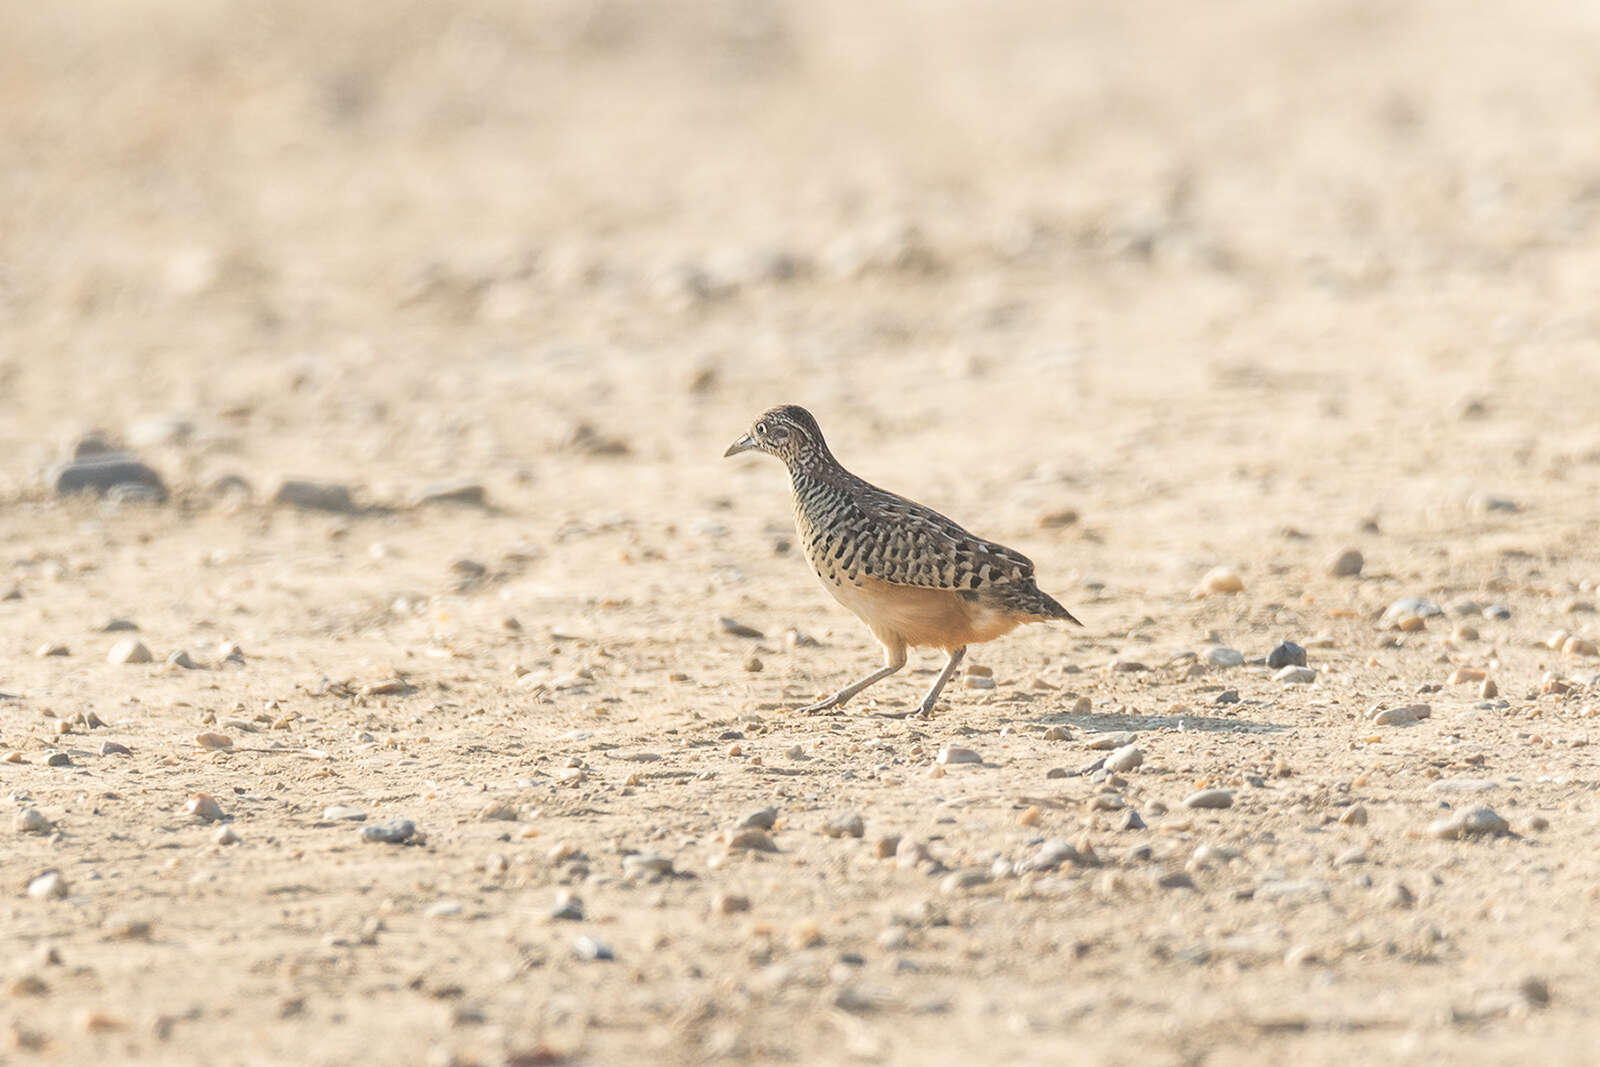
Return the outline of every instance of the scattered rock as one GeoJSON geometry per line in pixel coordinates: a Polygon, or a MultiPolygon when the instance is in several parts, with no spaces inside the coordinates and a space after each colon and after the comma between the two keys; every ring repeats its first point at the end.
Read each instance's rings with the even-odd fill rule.
{"type": "Polygon", "coordinates": [[[1509,823],[1488,807],[1477,807],[1460,811],[1430,823],[1428,830],[1429,835],[1444,840],[1454,840],[1479,837],[1505,836],[1511,833],[1509,823]]]}
{"type": "Polygon", "coordinates": [[[142,664],[152,662],[153,658],[147,647],[136,639],[128,638],[116,642],[109,651],[107,658],[108,662],[115,664],[142,664]]]}
{"type": "Polygon", "coordinates": [[[864,834],[864,821],[862,816],[854,811],[832,817],[822,826],[822,832],[827,836],[835,838],[862,838],[864,834]]]}
{"type": "Polygon", "coordinates": [[[468,480],[457,480],[445,482],[435,483],[424,488],[419,495],[417,501],[418,506],[459,506],[483,508],[488,507],[488,496],[486,488],[480,483],[468,480]]]}
{"type": "Polygon", "coordinates": [[[1354,827],[1359,827],[1367,825],[1368,819],[1367,809],[1362,805],[1356,803],[1341,814],[1338,821],[1343,825],[1354,827]]]}
{"type": "Polygon", "coordinates": [[[1372,715],[1372,722],[1376,725],[1409,725],[1431,717],[1431,706],[1426,704],[1416,704],[1379,710],[1372,715]]]}
{"type": "Polygon", "coordinates": [[[1224,809],[1229,808],[1233,805],[1234,799],[1233,794],[1228,790],[1217,788],[1199,790],[1186,797],[1183,802],[1184,806],[1193,809],[1224,809]]]}
{"type": "Polygon", "coordinates": [[[1318,672],[1314,669],[1302,666],[1285,666],[1273,675],[1274,680],[1283,684],[1309,684],[1315,682],[1318,672]]]}
{"type": "Polygon", "coordinates": [[[748,814],[736,824],[736,828],[752,828],[769,831],[774,828],[779,810],[775,807],[767,807],[748,814]]]}
{"type": "Polygon", "coordinates": [[[1213,703],[1219,705],[1228,705],[1240,703],[1240,695],[1236,689],[1226,689],[1219,693],[1213,699],[1213,703]]]}
{"type": "Polygon", "coordinates": [[[1274,648],[1269,654],[1266,661],[1266,666],[1270,669],[1276,671],[1287,666],[1305,667],[1307,660],[1306,650],[1301,646],[1293,642],[1285,641],[1274,648]]]}
{"type": "Polygon", "coordinates": [[[1136,746],[1131,744],[1116,749],[1105,759],[1104,766],[1106,770],[1118,773],[1130,771],[1142,764],[1144,759],[1144,752],[1136,746]]]}
{"type": "Polygon", "coordinates": [[[726,844],[730,851],[752,851],[774,853],[779,851],[777,846],[767,831],[756,827],[747,827],[732,834],[726,844]]]}
{"type": "Polygon", "coordinates": [[[46,900],[65,899],[68,894],[68,887],[65,877],[57,870],[51,869],[43,872],[30,880],[27,887],[27,894],[35,899],[46,900]]]}
{"type": "Polygon", "coordinates": [[[233,740],[228,735],[212,731],[205,731],[194,735],[194,743],[199,748],[209,750],[226,750],[233,748],[233,740]]]}
{"type": "Polygon", "coordinates": [[[1327,560],[1326,569],[1331,576],[1338,578],[1359,576],[1363,569],[1365,561],[1363,554],[1356,548],[1346,548],[1336,553],[1327,560]]]}
{"type": "Polygon", "coordinates": [[[716,914],[724,916],[748,912],[752,906],[748,897],[740,894],[720,893],[713,897],[711,905],[712,911],[716,914]]]}
{"type": "Polygon", "coordinates": [[[1056,838],[1044,842],[1037,851],[1024,865],[1028,870],[1045,871],[1052,871],[1064,864],[1077,866],[1083,862],[1083,858],[1076,847],[1064,839],[1056,838]]]}
{"type": "Polygon", "coordinates": [[[1064,726],[1056,725],[1048,728],[1044,731],[1043,740],[1050,741],[1060,741],[1070,739],[1070,731],[1064,726]]]}
{"type": "Polygon", "coordinates": [[[1099,735],[1084,745],[1087,749],[1099,751],[1111,751],[1132,744],[1135,738],[1135,733],[1127,731],[1117,731],[1099,735]]]}
{"type": "Polygon", "coordinates": [[[189,798],[185,806],[184,810],[197,819],[206,822],[212,822],[222,819],[224,814],[217,800],[208,794],[202,793],[196,793],[189,798]]]}
{"type": "Polygon", "coordinates": [[[168,492],[159,473],[129,453],[105,452],[74,460],[56,468],[53,478],[55,492],[62,496],[88,491],[103,495],[130,487],[156,502],[165,502],[168,492]]]}
{"type": "Polygon", "coordinates": [[[615,955],[613,949],[607,944],[585,935],[576,938],[573,944],[574,955],[580,960],[589,961],[615,961],[615,955]]]}
{"type": "Polygon", "coordinates": [[[1211,595],[1230,595],[1240,593],[1244,588],[1244,584],[1240,576],[1231,568],[1224,566],[1217,566],[1205,574],[1194,591],[1193,596],[1198,599],[1211,595]]]}
{"type": "Polygon", "coordinates": [[[622,865],[625,876],[633,879],[646,880],[657,880],[674,875],[674,862],[670,857],[657,853],[642,852],[625,855],[622,860],[622,865]]]}
{"type": "Polygon", "coordinates": [[[332,805],[324,808],[321,816],[324,821],[350,821],[361,822],[367,819],[367,812],[357,807],[346,805],[332,805]]]}
{"type": "Polygon", "coordinates": [[[942,895],[952,895],[990,882],[990,872],[980,868],[969,868],[948,873],[941,881],[939,887],[942,895]]]}
{"type": "Polygon", "coordinates": [[[73,765],[69,753],[58,751],[50,754],[46,759],[46,765],[52,767],[63,767],[73,765]]]}
{"type": "Polygon", "coordinates": [[[960,746],[948,745],[941,749],[937,757],[937,762],[944,765],[963,764],[982,764],[982,757],[974,750],[960,746]]]}
{"type": "Polygon", "coordinates": [[[215,844],[221,846],[230,846],[238,843],[241,839],[232,826],[225,825],[217,829],[213,835],[212,839],[215,844]]]}
{"type": "Polygon", "coordinates": [[[410,819],[397,818],[359,828],[359,834],[362,841],[368,843],[402,844],[412,839],[416,834],[416,827],[410,819]]]}
{"type": "Polygon", "coordinates": [[[1191,875],[1183,871],[1170,871],[1159,874],[1155,880],[1155,884],[1161,889],[1192,889],[1196,888],[1191,875]]]}
{"type": "Polygon", "coordinates": [[[54,827],[52,822],[35,808],[28,807],[19,811],[14,820],[14,828],[16,832],[28,834],[45,834],[50,832],[54,827]]]}
{"type": "Polygon", "coordinates": [[[70,649],[64,644],[50,642],[42,645],[35,651],[35,656],[39,658],[65,657],[70,655],[70,649]]]}
{"type": "Polygon", "coordinates": [[[1211,667],[1223,669],[1244,665],[1245,660],[1244,654],[1235,649],[1223,646],[1217,646],[1208,650],[1206,654],[1206,661],[1211,667]]]}
{"type": "Polygon", "coordinates": [[[765,636],[763,632],[729,617],[720,617],[719,622],[722,631],[736,637],[752,639],[761,639],[765,636]]]}
{"type": "Polygon", "coordinates": [[[338,483],[323,483],[294,479],[284,479],[277,487],[271,498],[273,504],[305,510],[349,515],[357,510],[349,486],[338,483]]]}
{"type": "Polygon", "coordinates": [[[194,661],[185,650],[176,650],[167,656],[166,665],[170,667],[191,670],[201,669],[201,665],[194,661]]]}
{"type": "MultiPolygon", "coordinates": [[[[1387,606],[1378,621],[1378,628],[1384,630],[1407,629],[1407,620],[1422,620],[1441,615],[1442,611],[1438,604],[1426,599],[1413,597],[1406,597],[1395,600],[1387,606]]],[[[1410,629],[1419,629],[1421,625],[1412,625],[1410,629]]]]}
{"type": "Polygon", "coordinates": [[[1119,829],[1125,831],[1133,831],[1147,828],[1147,824],[1135,809],[1127,808],[1119,825],[1119,829]]]}
{"type": "Polygon", "coordinates": [[[108,740],[101,743],[99,750],[100,756],[121,755],[131,755],[132,753],[130,748],[118,742],[108,740]]]}
{"type": "Polygon", "coordinates": [[[564,889],[557,892],[554,903],[548,916],[554,921],[582,921],[586,915],[583,900],[569,890],[564,889]]]}

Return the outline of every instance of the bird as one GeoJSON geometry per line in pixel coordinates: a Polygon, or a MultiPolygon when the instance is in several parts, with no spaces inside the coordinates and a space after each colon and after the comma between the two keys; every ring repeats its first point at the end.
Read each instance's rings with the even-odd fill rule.
{"type": "Polygon", "coordinates": [[[994,640],[1026,622],[1060,620],[1082,625],[1069,611],[1036,585],[1034,563],[1017,551],[979,537],[938,512],[876,486],[848,471],[832,454],[813,415],[801,406],[783,405],[766,411],[723,453],[725,458],[756,450],[783,460],[790,476],[797,533],[809,565],[835,599],[861,619],[884,648],[884,667],[800,711],[818,713],[840,708],[859,693],[905,667],[908,647],[942,648],[949,657],[915,713],[929,718],[943,688],[963,661],[968,645],[994,640]]]}

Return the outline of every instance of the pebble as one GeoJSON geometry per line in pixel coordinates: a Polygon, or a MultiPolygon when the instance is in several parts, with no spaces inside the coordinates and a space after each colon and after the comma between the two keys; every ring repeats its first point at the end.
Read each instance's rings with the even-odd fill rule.
{"type": "Polygon", "coordinates": [[[895,855],[901,840],[900,835],[885,835],[878,838],[874,846],[874,854],[877,859],[887,859],[895,855]]]}
{"type": "Polygon", "coordinates": [[[862,816],[855,812],[851,812],[834,816],[824,824],[822,831],[825,835],[834,838],[860,838],[864,836],[864,821],[862,816]]]}
{"type": "Polygon", "coordinates": [[[1503,605],[1495,604],[1484,607],[1482,611],[1482,616],[1487,619],[1501,621],[1505,621],[1511,619],[1511,612],[1509,608],[1503,605]]]}
{"type": "Polygon", "coordinates": [[[573,950],[576,957],[585,961],[615,961],[615,956],[613,949],[607,944],[588,936],[580,936],[573,942],[573,950]]]}
{"type": "Polygon", "coordinates": [[[718,623],[724,632],[737,637],[755,639],[760,639],[765,636],[763,632],[729,617],[721,617],[718,623]]]}
{"type": "Polygon", "coordinates": [[[51,869],[43,872],[29,881],[27,888],[28,895],[36,899],[47,900],[67,898],[68,886],[65,877],[57,870],[51,869]]]}
{"type": "Polygon", "coordinates": [[[357,807],[346,805],[331,805],[324,808],[321,816],[324,821],[352,821],[361,822],[367,819],[367,812],[357,807]]]}
{"type": "Polygon", "coordinates": [[[1117,731],[1099,735],[1084,745],[1087,749],[1099,751],[1110,751],[1124,747],[1132,743],[1135,738],[1135,733],[1127,731],[1117,731]]]}
{"type": "Polygon", "coordinates": [[[1147,828],[1147,824],[1135,809],[1127,808],[1119,825],[1119,829],[1125,831],[1133,831],[1147,828]]]}
{"type": "Polygon", "coordinates": [[[774,827],[778,814],[778,809],[774,807],[767,807],[748,814],[736,824],[736,828],[752,828],[764,830],[770,830],[774,827]]]}
{"type": "Polygon", "coordinates": [[[1379,618],[1378,627],[1382,629],[1403,629],[1402,623],[1409,619],[1425,619],[1443,614],[1438,604],[1424,598],[1404,597],[1390,603],[1379,618]]]}
{"type": "Polygon", "coordinates": [[[1379,710],[1372,715],[1372,722],[1376,725],[1409,725],[1431,717],[1431,706],[1426,704],[1417,704],[1379,710]]]}
{"type": "Polygon", "coordinates": [[[1480,700],[1491,700],[1499,696],[1499,688],[1496,682],[1492,679],[1485,679],[1479,689],[1479,696],[1480,700]]]}
{"type": "Polygon", "coordinates": [[[937,762],[944,765],[963,764],[982,764],[982,757],[974,750],[959,746],[949,745],[941,749],[937,757],[937,762]]]}
{"type": "Polygon", "coordinates": [[[1444,840],[1455,840],[1472,837],[1503,836],[1511,833],[1508,822],[1488,807],[1478,807],[1460,811],[1430,823],[1428,830],[1429,835],[1444,840]]]}
{"type": "Polygon", "coordinates": [[[1136,746],[1130,744],[1116,749],[1105,759],[1104,766],[1106,770],[1117,773],[1130,771],[1142,764],[1144,760],[1144,752],[1136,746]]]}
{"type": "Polygon", "coordinates": [[[1448,678],[1446,684],[1457,685],[1469,682],[1483,682],[1486,677],[1486,672],[1481,669],[1463,667],[1455,670],[1448,678]]]}
{"type": "Polygon", "coordinates": [[[185,805],[185,811],[196,818],[206,822],[213,822],[223,818],[223,812],[217,800],[208,794],[202,793],[197,793],[190,796],[185,805]]]}
{"type": "Polygon", "coordinates": [[[1300,645],[1290,641],[1284,641],[1274,648],[1269,654],[1266,661],[1266,665],[1269,669],[1278,670],[1287,666],[1305,667],[1307,660],[1306,650],[1300,645]]]}
{"type": "Polygon", "coordinates": [[[1168,889],[1176,889],[1180,888],[1195,889],[1195,884],[1192,878],[1186,871],[1169,871],[1157,876],[1155,883],[1159,888],[1168,889]]]}
{"type": "Polygon", "coordinates": [[[241,839],[232,827],[226,825],[218,828],[212,837],[213,842],[220,846],[229,846],[239,843],[241,839]]]}
{"type": "Polygon", "coordinates": [[[415,837],[416,829],[414,824],[410,819],[396,818],[384,822],[361,827],[359,833],[362,842],[371,843],[401,844],[415,837]]]}
{"type": "Polygon", "coordinates": [[[585,914],[583,900],[569,890],[561,890],[556,893],[555,902],[549,914],[550,918],[555,921],[583,921],[585,914]]]}
{"type": "Polygon", "coordinates": [[[1183,802],[1184,806],[1193,809],[1223,809],[1230,808],[1234,801],[1233,794],[1228,790],[1217,788],[1199,790],[1186,797],[1183,802]]]}
{"type": "Polygon", "coordinates": [[[1347,577],[1355,577],[1361,574],[1365,561],[1363,554],[1356,548],[1346,548],[1337,552],[1327,560],[1326,569],[1331,576],[1340,578],[1347,577]]]}
{"type": "Polygon", "coordinates": [[[751,656],[743,662],[743,669],[748,673],[761,673],[764,669],[764,662],[755,656],[751,656]]]}
{"type": "Polygon", "coordinates": [[[1204,865],[1217,864],[1225,865],[1241,855],[1237,849],[1206,843],[1196,847],[1190,857],[1195,863],[1204,865]]]}
{"type": "Polygon", "coordinates": [[[997,683],[992,676],[974,675],[967,675],[963,681],[966,688],[977,690],[990,690],[996,688],[997,683]]]}
{"type": "Polygon", "coordinates": [[[108,633],[119,632],[139,632],[140,628],[137,623],[130,620],[119,618],[110,618],[98,628],[100,632],[108,633]]]}
{"type": "Polygon", "coordinates": [[[1070,739],[1070,731],[1065,727],[1057,725],[1047,728],[1043,735],[1043,739],[1047,741],[1060,741],[1070,739]]]}
{"type": "Polygon", "coordinates": [[[1090,802],[1090,809],[1096,811],[1120,811],[1126,806],[1124,799],[1116,793],[1101,793],[1094,796],[1090,802]]]}
{"type": "Polygon", "coordinates": [[[1363,805],[1357,804],[1352,806],[1341,814],[1338,821],[1343,825],[1354,827],[1366,826],[1368,822],[1368,811],[1363,805]]]}
{"type": "Polygon", "coordinates": [[[52,753],[47,757],[45,762],[47,766],[54,767],[72,766],[72,761],[69,754],[65,752],[58,751],[52,753]]]}
{"type": "Polygon", "coordinates": [[[1360,865],[1368,862],[1368,856],[1364,848],[1357,846],[1353,846],[1336,855],[1333,862],[1335,866],[1360,865]]]}
{"type": "Polygon", "coordinates": [[[1226,689],[1213,698],[1213,703],[1219,705],[1228,705],[1240,703],[1240,696],[1237,689],[1226,689]]]}
{"type": "Polygon", "coordinates": [[[940,892],[944,895],[952,895],[974,887],[986,884],[990,881],[990,875],[988,871],[978,868],[970,868],[952,872],[944,877],[939,884],[940,892]]]}
{"type": "Polygon", "coordinates": [[[419,506],[443,505],[464,506],[483,508],[488,507],[488,497],[486,488],[480,483],[468,480],[457,480],[445,482],[435,483],[425,487],[418,496],[417,502],[419,506]]]}
{"type": "Polygon", "coordinates": [[[53,822],[36,809],[29,807],[19,811],[14,820],[14,828],[16,832],[28,834],[42,834],[49,833],[53,828],[53,822]]]}
{"type": "Polygon", "coordinates": [[[131,755],[131,749],[120,743],[108,740],[101,743],[99,751],[100,756],[119,755],[131,755]]]}
{"type": "Polygon", "coordinates": [[[166,666],[189,670],[201,669],[199,664],[191,658],[186,650],[177,650],[167,655],[166,666]]]}
{"type": "Polygon", "coordinates": [[[232,749],[233,741],[228,735],[216,732],[207,731],[196,734],[193,739],[196,746],[202,749],[211,750],[221,750],[232,749]]]}
{"type": "Polygon", "coordinates": [[[140,664],[152,662],[153,658],[147,647],[136,639],[128,638],[116,642],[109,651],[107,657],[108,662],[115,664],[140,664]]]}
{"type": "Polygon", "coordinates": [[[356,509],[350,488],[340,483],[323,483],[294,479],[285,479],[278,486],[271,498],[273,504],[306,510],[345,514],[353,513],[356,509]]]}
{"type": "Polygon", "coordinates": [[[1600,650],[1594,642],[1586,638],[1574,635],[1566,640],[1562,648],[1564,654],[1570,656],[1593,656],[1600,655],[1600,650]]]}
{"type": "Polygon", "coordinates": [[[166,501],[167,490],[159,474],[152,468],[129,453],[121,452],[102,452],[89,458],[77,459],[57,468],[53,478],[55,492],[62,496],[88,491],[104,494],[125,487],[134,487],[145,491],[156,502],[166,501]]]}
{"type": "Polygon", "coordinates": [[[1226,646],[1217,646],[1208,650],[1206,654],[1207,663],[1212,667],[1221,669],[1242,666],[1245,662],[1245,657],[1240,651],[1226,646]]]}
{"type": "Polygon", "coordinates": [[[1217,566],[1204,575],[1193,593],[1196,598],[1219,594],[1224,595],[1236,594],[1244,590],[1244,583],[1235,570],[1225,566],[1217,566]]]}
{"type": "Polygon", "coordinates": [[[638,879],[657,880],[674,875],[674,862],[670,857],[657,853],[631,853],[622,858],[623,873],[629,878],[638,879]]]}
{"type": "Polygon", "coordinates": [[[1318,897],[1325,898],[1329,895],[1328,883],[1320,879],[1309,878],[1292,880],[1269,880],[1263,882],[1255,888],[1253,896],[1254,900],[1289,900],[1318,897]]]}
{"type": "Polygon", "coordinates": [[[896,864],[901,869],[912,869],[927,861],[931,858],[928,848],[923,842],[911,837],[902,837],[898,842],[895,851],[896,864]]]}
{"type": "Polygon", "coordinates": [[[1040,871],[1052,871],[1064,864],[1078,865],[1084,862],[1083,858],[1076,847],[1067,840],[1060,838],[1054,838],[1043,843],[1038,850],[1025,864],[1028,869],[1040,871]]]}
{"type": "Polygon", "coordinates": [[[56,643],[47,643],[40,646],[35,652],[35,656],[39,658],[65,657],[70,655],[70,650],[67,645],[56,643]]]}
{"type": "Polygon", "coordinates": [[[1308,684],[1314,682],[1319,674],[1315,669],[1302,666],[1285,666],[1273,675],[1274,680],[1283,684],[1308,684]]]}
{"type": "Polygon", "coordinates": [[[1430,792],[1455,793],[1472,793],[1492,791],[1498,787],[1498,783],[1490,779],[1468,778],[1446,778],[1435,781],[1427,787],[1430,792]]]}
{"type": "Polygon", "coordinates": [[[771,836],[766,830],[755,827],[749,827],[738,831],[729,838],[727,846],[730,851],[755,851],[773,853],[779,851],[771,836]]]}
{"type": "Polygon", "coordinates": [[[712,910],[718,915],[729,915],[748,912],[752,906],[748,897],[740,894],[724,893],[718,893],[712,900],[712,910]]]}
{"type": "Polygon", "coordinates": [[[517,821],[519,817],[519,811],[514,805],[501,801],[488,803],[477,815],[481,821],[517,821]]]}

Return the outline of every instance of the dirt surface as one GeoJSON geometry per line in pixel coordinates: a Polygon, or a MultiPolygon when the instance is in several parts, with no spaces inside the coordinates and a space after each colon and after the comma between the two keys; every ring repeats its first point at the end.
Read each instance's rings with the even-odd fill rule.
{"type": "Polygon", "coordinates": [[[5,793],[0,1062],[197,1064],[802,1063],[1591,1063],[1600,1044],[1595,773],[1600,503],[1600,21],[1591,5],[1427,2],[870,4],[811,2],[445,4],[107,2],[0,10],[0,248],[0,778],[5,793]],[[793,546],[784,472],[767,457],[719,458],[759,411],[781,401],[809,406],[846,465],[1034,558],[1040,582],[1088,625],[1029,628],[982,648],[930,722],[903,719],[940,662],[930,651],[832,717],[790,710],[868,672],[881,655],[865,629],[828,599],[793,546]],[[58,498],[54,467],[89,430],[135,451],[169,490],[58,498]],[[286,476],[348,487],[332,512],[273,502],[286,476]],[[1264,659],[1286,638],[1304,646],[1311,682],[1289,683],[1264,659]],[[1109,776],[1094,764],[1125,731],[1143,760],[1109,776]],[[477,484],[486,503],[419,503],[433,484],[477,484]],[[416,832],[400,845],[361,836],[403,818],[416,832]],[[1379,725],[1373,714],[1424,703],[1427,719],[1379,725]],[[1482,806],[1479,835],[1433,828],[1482,806]],[[107,661],[127,638],[149,650],[150,664],[107,661]],[[1207,788],[1227,790],[1231,808],[1185,807],[1207,788]],[[1360,574],[1335,575],[1330,559],[1353,548],[1360,574]],[[738,824],[771,806],[769,834],[738,824]]]}

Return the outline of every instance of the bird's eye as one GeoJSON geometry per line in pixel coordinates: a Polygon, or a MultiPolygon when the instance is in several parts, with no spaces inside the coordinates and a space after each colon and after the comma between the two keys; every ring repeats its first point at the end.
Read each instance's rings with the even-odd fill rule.
{"type": "Polygon", "coordinates": [[[758,436],[765,436],[768,432],[768,426],[763,422],[758,422],[755,427],[755,431],[758,436]]]}

